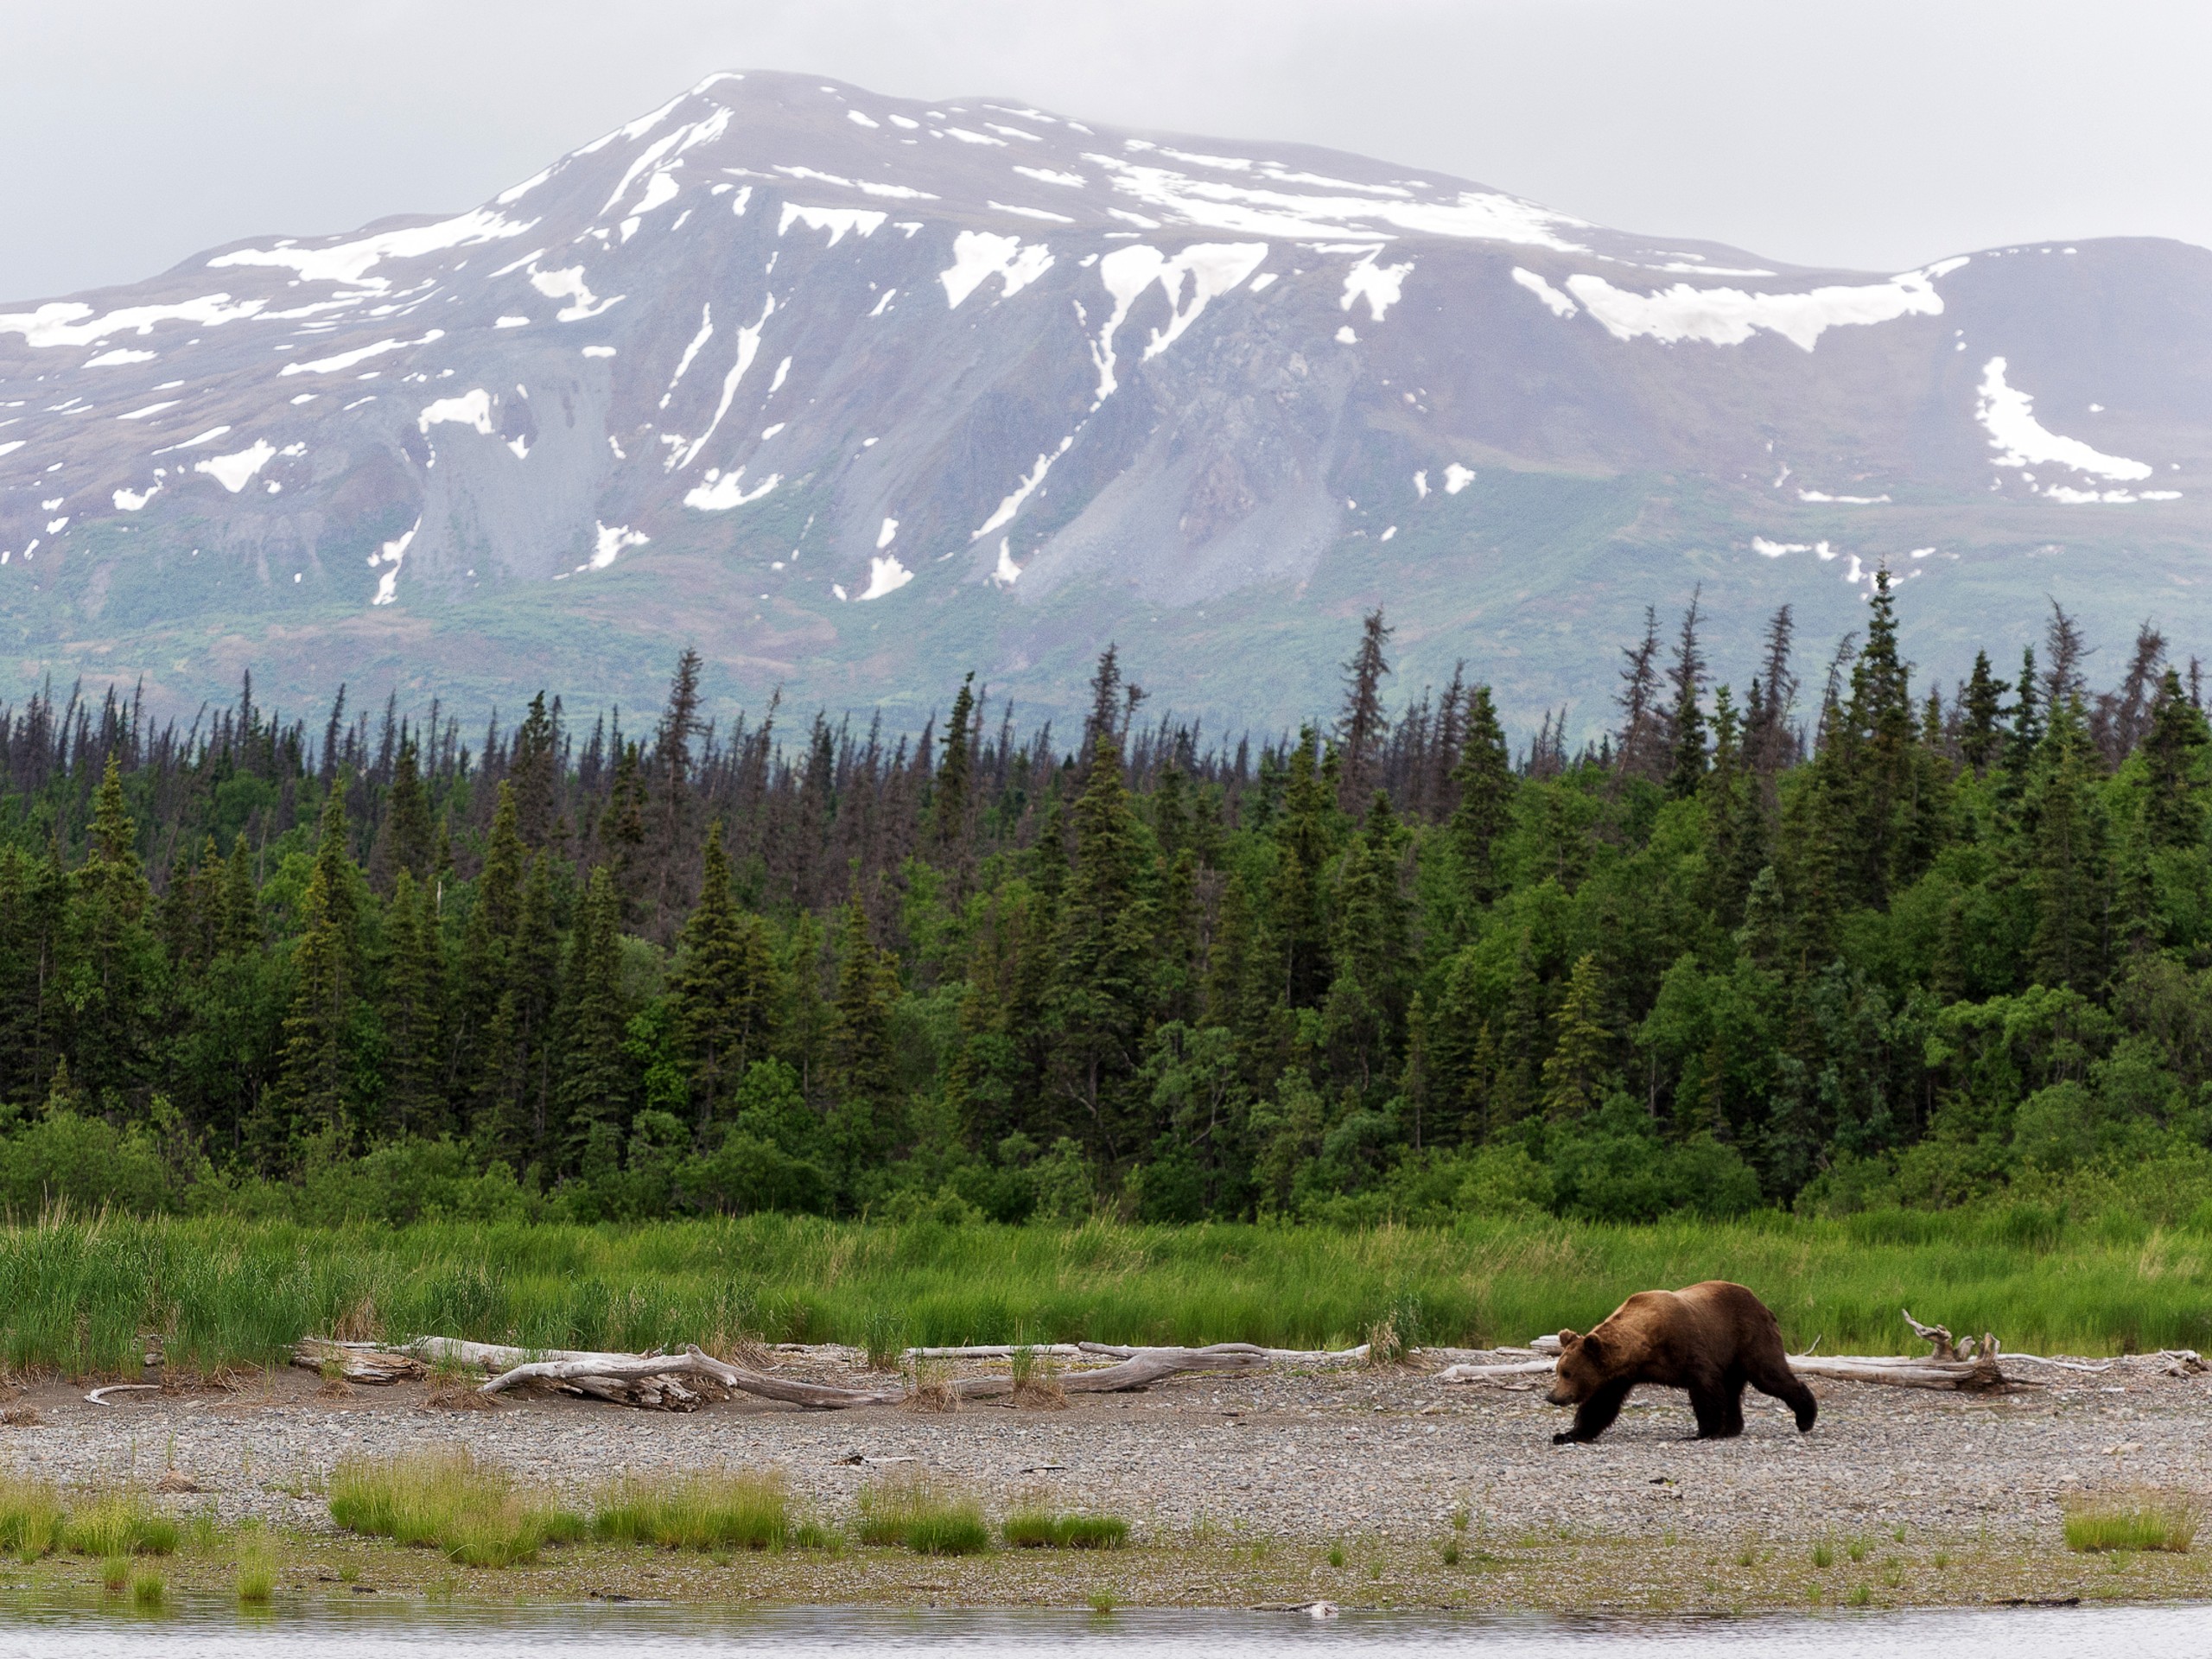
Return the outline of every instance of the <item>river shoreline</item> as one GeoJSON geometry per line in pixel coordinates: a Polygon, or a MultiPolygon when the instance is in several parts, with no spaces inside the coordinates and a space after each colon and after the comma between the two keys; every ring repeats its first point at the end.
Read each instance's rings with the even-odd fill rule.
{"type": "MultiPolygon", "coordinates": [[[[1812,1605],[1952,1605],[2070,1596],[2137,1599],[2212,1596],[2207,1554],[2082,1556],[2064,1549],[2060,1524],[2070,1498],[2134,1488],[2212,1491],[2212,1379],[2137,1358],[2097,1372],[2051,1371],[2051,1385],[1980,1396],[1822,1381],[1819,1426],[1802,1437],[1778,1403],[1749,1395],[1743,1437],[1697,1443],[1681,1395],[1645,1390],[1596,1446],[1554,1447],[1549,1437],[1567,1419],[1532,1387],[1440,1386],[1420,1367],[1288,1367],[1253,1375],[1177,1378],[1138,1395],[1075,1396],[1065,1411],[972,1404],[946,1414],[887,1408],[819,1414],[735,1399],[681,1415],[536,1394],[475,1412],[440,1408],[419,1382],[334,1394],[304,1370],[257,1374],[236,1389],[127,1394],[89,1405],[82,1385],[50,1378],[11,1403],[39,1421],[0,1429],[0,1467],[70,1489],[144,1486],[182,1516],[209,1511],[224,1528],[257,1521],[284,1541],[286,1584],[296,1594],[442,1594],[580,1600],[592,1595],[757,1602],[1233,1605],[1325,1599],[1344,1605],[1559,1611],[1742,1611],[1812,1605]],[[721,1466],[780,1468],[803,1510],[845,1526],[862,1484],[914,1465],[976,1494],[995,1516],[1026,1502],[1118,1515],[1132,1523],[1131,1547],[1110,1553],[1012,1551],[950,1560],[861,1548],[715,1558],[592,1545],[549,1550],[536,1566],[462,1573],[435,1555],[337,1533],[321,1492],[338,1460],[456,1445],[578,1500],[620,1473],[721,1466]]],[[[0,1584],[72,1586],[94,1565],[60,1557],[8,1569],[0,1584]]],[[[814,1380],[861,1382],[858,1361],[813,1354],[783,1362],[814,1380]]],[[[172,1568],[181,1588],[222,1572],[180,1559],[172,1568]]]]}

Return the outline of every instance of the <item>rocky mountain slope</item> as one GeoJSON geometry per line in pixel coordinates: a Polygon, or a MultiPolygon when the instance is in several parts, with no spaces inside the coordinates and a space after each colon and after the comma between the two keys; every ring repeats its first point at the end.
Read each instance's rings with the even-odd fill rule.
{"type": "Polygon", "coordinates": [[[1878,564],[1905,583],[1909,643],[1932,672],[1957,673],[1973,643],[2023,639],[2056,594],[2108,641],[2145,615],[2212,650],[2204,552],[2212,532],[2212,251],[2149,239],[1995,249],[1887,275],[1795,270],[1722,247],[1604,230],[1481,187],[1332,152],[1109,130],[996,99],[915,104],[789,74],[719,75],[464,214],[220,248],[135,287],[0,309],[0,696],[19,696],[41,677],[137,680],[171,708],[228,695],[244,667],[279,699],[426,695],[508,705],[544,683],[580,702],[652,698],[681,643],[702,646],[721,698],[885,706],[914,724],[965,669],[1032,710],[1069,705],[1099,644],[1116,637],[1158,702],[1266,726],[1325,702],[1361,609],[1386,606],[1407,679],[1442,678],[1463,656],[1521,721],[1565,702],[1576,729],[1603,721],[1619,641],[1701,585],[1724,677],[1771,606],[1793,601],[1814,633],[1847,630],[1878,564]]]}

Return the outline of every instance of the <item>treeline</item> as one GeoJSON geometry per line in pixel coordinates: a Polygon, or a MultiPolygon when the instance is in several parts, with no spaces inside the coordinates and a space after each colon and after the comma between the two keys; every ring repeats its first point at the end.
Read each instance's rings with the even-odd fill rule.
{"type": "Polygon", "coordinates": [[[1616,730],[1570,754],[1564,712],[1516,750],[1470,677],[1391,707],[1389,627],[1367,619],[1334,723],[1256,744],[1150,719],[1109,647],[1071,743],[960,686],[946,719],[910,741],[819,716],[794,735],[767,717],[722,731],[702,716],[698,658],[687,652],[651,729],[574,728],[544,696],[472,742],[440,709],[283,720],[253,702],[156,728],[136,702],[33,699],[0,721],[0,1203],[406,1217],[424,1213],[601,1219],[770,1210],[1015,1221],[1111,1210],[1147,1220],[1555,1211],[1604,1218],[1951,1204],[2096,1184],[2167,1210],[2212,1198],[2212,774],[2200,683],[2146,625],[2115,685],[2092,692],[2084,641],[2062,611],[2011,676],[1983,655],[1957,686],[1915,688],[1883,579],[1866,619],[1804,696],[1786,607],[1740,683],[1713,684],[1694,604],[1669,643],[1655,624],[1624,653],[1616,730]]]}

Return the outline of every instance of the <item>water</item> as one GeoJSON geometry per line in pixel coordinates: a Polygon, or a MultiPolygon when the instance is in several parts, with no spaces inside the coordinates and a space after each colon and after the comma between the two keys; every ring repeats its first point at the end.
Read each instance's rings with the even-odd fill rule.
{"type": "Polygon", "coordinates": [[[928,1656],[930,1659],[1037,1659],[1046,1649],[1075,1650],[1078,1659],[1351,1659],[1353,1655],[1520,1659],[1891,1659],[1899,1655],[1941,1654],[1943,1659],[2138,1659],[2151,1651],[2183,1658],[2212,1651],[2212,1610],[2192,1605],[2006,1609],[1765,1617],[1725,1620],[1570,1620],[1421,1614],[1348,1614],[1320,1623],[1299,1614],[1134,1611],[1107,1616],[1021,1611],[830,1609],[749,1611],[628,1606],[423,1611],[418,1607],[277,1610],[257,1615],[188,1607],[149,1618],[84,1609],[0,1612],[0,1655],[9,1659],[725,1659],[928,1656]]]}

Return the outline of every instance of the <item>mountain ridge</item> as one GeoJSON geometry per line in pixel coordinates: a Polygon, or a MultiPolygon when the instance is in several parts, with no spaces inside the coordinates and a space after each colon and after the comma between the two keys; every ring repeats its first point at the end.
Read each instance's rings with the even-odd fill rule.
{"type": "Polygon", "coordinates": [[[1966,637],[2022,632],[2055,595],[2107,639],[2147,609],[2178,634],[2204,629],[2202,473],[2212,434],[2212,253],[2148,238],[1982,251],[1890,275],[1795,267],[1713,245],[1606,230],[1475,183],[1324,149],[1094,127],[1007,99],[894,100],[810,76],[717,75],[461,214],[388,217],[350,233],[234,240],[141,283],[0,313],[0,682],[140,677],[171,707],[226,695],[240,671],[296,701],[349,683],[512,705],[542,683],[589,685],[612,702],[651,697],[681,644],[699,644],[720,699],[877,705],[916,722],[966,668],[1034,709],[1073,709],[1096,648],[1116,637],[1159,697],[1217,719],[1285,722],[1327,697],[1352,617],[1378,603],[1398,622],[1402,678],[1442,680],[1463,656],[1520,722],[1567,701],[1580,730],[1604,721],[1618,643],[1703,582],[1722,663],[1784,601],[1815,632],[1849,628],[1878,565],[1904,589],[1909,645],[1938,677],[1958,672],[1966,637]]]}

